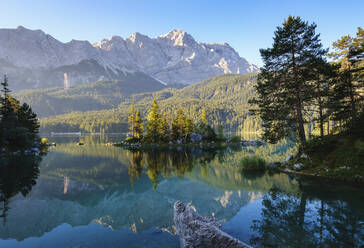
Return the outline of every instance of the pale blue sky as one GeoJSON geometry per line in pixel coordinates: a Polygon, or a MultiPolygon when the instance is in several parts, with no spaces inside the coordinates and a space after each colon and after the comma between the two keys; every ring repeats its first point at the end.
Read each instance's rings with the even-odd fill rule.
{"type": "Polygon", "coordinates": [[[227,42],[249,61],[262,66],[259,49],[271,46],[273,33],[276,27],[281,24],[288,15],[299,15],[304,19],[318,24],[318,30],[321,34],[322,41],[325,47],[330,46],[333,41],[346,34],[355,34],[357,26],[364,26],[364,0],[333,0],[329,1],[319,0],[305,0],[299,1],[289,0],[267,0],[263,1],[227,0],[216,1],[212,0],[188,0],[184,1],[166,0],[131,0],[127,1],[107,0],[100,1],[82,0],[1,0],[0,5],[0,28],[14,28],[20,25],[33,29],[40,29],[60,40],[66,42],[72,39],[88,40],[92,43],[116,35],[127,37],[136,31],[154,37],[174,29],[184,29],[198,41],[209,42],[227,42]]]}

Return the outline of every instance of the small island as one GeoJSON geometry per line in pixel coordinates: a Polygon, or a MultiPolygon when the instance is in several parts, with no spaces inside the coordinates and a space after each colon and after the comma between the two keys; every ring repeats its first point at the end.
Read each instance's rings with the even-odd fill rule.
{"type": "Polygon", "coordinates": [[[128,119],[130,132],[124,141],[113,145],[120,146],[130,149],[138,149],[150,145],[190,145],[194,144],[203,145],[211,145],[215,144],[222,146],[228,143],[237,143],[241,141],[240,136],[233,136],[227,139],[224,133],[222,125],[219,125],[216,132],[214,128],[208,124],[206,113],[203,109],[202,112],[200,123],[195,123],[187,116],[185,114],[182,108],[179,108],[174,116],[169,115],[165,113],[160,113],[158,104],[155,98],[154,98],[146,120],[147,121],[143,121],[140,111],[136,111],[134,105],[131,106],[128,119]]]}

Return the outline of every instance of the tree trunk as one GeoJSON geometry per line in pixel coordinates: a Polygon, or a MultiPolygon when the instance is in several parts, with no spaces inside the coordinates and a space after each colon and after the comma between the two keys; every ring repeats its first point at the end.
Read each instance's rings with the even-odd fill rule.
{"type": "Polygon", "coordinates": [[[324,136],[324,132],[323,113],[322,101],[321,96],[320,81],[319,78],[317,82],[318,98],[319,115],[320,127],[320,136],[322,137],[324,136]]]}
{"type": "Polygon", "coordinates": [[[293,81],[295,82],[296,86],[295,85],[296,90],[296,94],[297,102],[295,106],[296,110],[297,118],[298,123],[297,124],[298,131],[300,140],[302,144],[305,144],[306,142],[306,138],[304,129],[304,125],[302,113],[302,106],[300,94],[300,86],[298,81],[297,70],[295,60],[295,56],[294,43],[292,38],[292,49],[291,53],[292,61],[293,81]]]}
{"type": "Polygon", "coordinates": [[[300,99],[299,101],[298,99],[298,103],[296,105],[297,116],[298,122],[298,134],[300,138],[302,144],[304,144],[306,143],[306,139],[305,128],[303,124],[303,119],[302,112],[301,108],[302,108],[300,99]]]}
{"type": "Polygon", "coordinates": [[[356,109],[355,104],[354,93],[353,86],[351,81],[350,79],[348,83],[349,87],[350,101],[352,113],[352,126],[355,126],[356,114],[356,109]]]}

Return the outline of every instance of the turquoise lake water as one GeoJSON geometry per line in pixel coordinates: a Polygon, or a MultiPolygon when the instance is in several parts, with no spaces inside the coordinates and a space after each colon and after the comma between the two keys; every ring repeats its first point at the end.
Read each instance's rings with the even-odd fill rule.
{"type": "Polygon", "coordinates": [[[97,136],[65,137],[49,137],[51,142],[57,142],[57,147],[51,147],[45,156],[18,156],[2,158],[0,168],[0,248],[68,247],[180,247],[173,220],[173,205],[175,201],[180,200],[191,205],[203,216],[213,216],[222,223],[223,230],[233,236],[255,247],[364,247],[364,190],[360,188],[293,177],[282,173],[242,173],[238,166],[241,158],[255,154],[269,161],[283,160],[294,149],[284,143],[273,146],[264,146],[256,148],[233,147],[226,149],[218,149],[202,147],[179,147],[171,149],[154,148],[144,152],[134,152],[115,147],[110,147],[102,144],[111,141],[116,141],[121,138],[116,135],[104,137],[97,136]],[[79,141],[85,142],[83,146],[75,145],[79,141]]]}

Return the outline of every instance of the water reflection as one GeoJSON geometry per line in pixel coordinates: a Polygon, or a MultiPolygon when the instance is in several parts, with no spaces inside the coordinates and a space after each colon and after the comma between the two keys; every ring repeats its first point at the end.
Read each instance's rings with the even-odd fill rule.
{"type": "MultiPolygon", "coordinates": [[[[347,194],[352,194],[352,192],[346,192],[336,187],[335,191],[329,189],[324,185],[320,185],[316,182],[310,184],[309,187],[301,184],[300,191],[293,195],[289,195],[276,188],[271,189],[263,198],[261,214],[252,226],[252,230],[256,232],[255,236],[250,239],[251,243],[259,247],[361,247],[364,243],[364,221],[363,204],[360,199],[353,198],[347,194]]],[[[363,196],[363,192],[357,192],[359,196],[363,196]]]]}
{"type": "Polygon", "coordinates": [[[1,167],[1,194],[7,197],[7,207],[11,198],[10,210],[6,212],[6,223],[0,226],[0,247],[38,247],[42,245],[56,247],[75,247],[79,246],[100,247],[105,243],[109,247],[129,246],[134,247],[178,247],[173,220],[173,204],[177,199],[193,205],[204,216],[214,215],[223,225],[224,230],[234,236],[257,247],[360,247],[363,243],[363,191],[322,186],[280,173],[273,174],[265,173],[243,174],[238,164],[241,158],[253,153],[263,157],[268,161],[284,159],[290,148],[283,145],[252,148],[231,147],[218,149],[195,147],[179,147],[171,148],[152,147],[145,151],[128,151],[87,141],[84,146],[76,146],[76,140],[69,143],[57,142],[57,147],[53,147],[43,159],[39,167],[40,159],[25,163],[21,160],[12,162],[15,166],[1,167]],[[26,197],[16,196],[17,192],[25,192],[26,197]],[[8,170],[2,168],[13,168],[8,170]]]}
{"type": "Polygon", "coordinates": [[[7,213],[10,207],[9,204],[12,198],[19,193],[25,197],[32,189],[33,186],[36,185],[36,180],[39,175],[39,167],[41,160],[41,156],[31,155],[11,155],[9,156],[1,156],[0,159],[0,211],[1,215],[0,215],[5,225],[7,218],[7,213]]]}
{"type": "Polygon", "coordinates": [[[204,174],[203,170],[208,163],[215,159],[216,154],[221,162],[223,159],[223,154],[229,150],[228,146],[223,148],[206,149],[191,147],[181,147],[174,148],[149,148],[143,152],[139,151],[127,151],[126,153],[130,160],[129,173],[131,182],[134,182],[135,178],[139,178],[144,168],[146,169],[146,173],[152,182],[154,190],[157,188],[159,177],[166,178],[176,175],[180,178],[184,176],[186,172],[191,172],[194,166],[202,166],[202,174],[204,174]]]}

